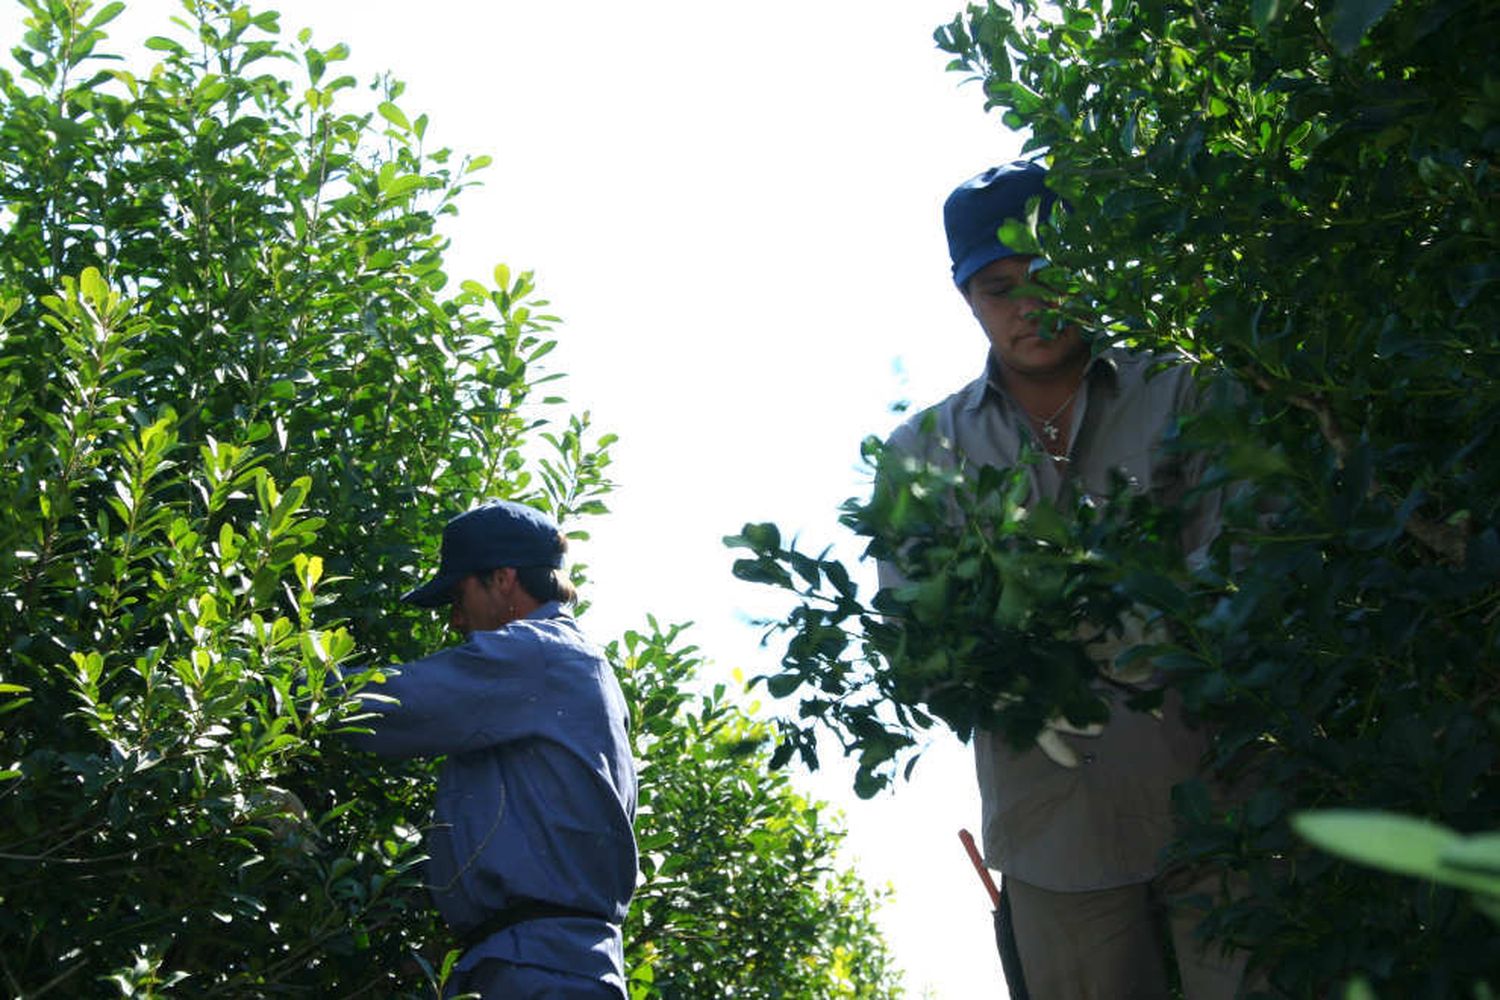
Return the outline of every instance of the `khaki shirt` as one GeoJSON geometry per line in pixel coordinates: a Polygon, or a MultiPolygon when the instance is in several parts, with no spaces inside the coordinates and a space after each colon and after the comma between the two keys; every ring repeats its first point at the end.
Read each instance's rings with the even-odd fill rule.
{"type": "MultiPolygon", "coordinates": [[[[1171,787],[1196,773],[1207,741],[1184,722],[1175,696],[1169,691],[1162,719],[1112,703],[1110,720],[1098,737],[1061,736],[1083,759],[1079,768],[1062,767],[1037,749],[1013,752],[999,735],[982,731],[974,739],[982,808],[982,841],[988,865],[1030,884],[1054,891],[1098,890],[1149,881],[1160,871],[1159,855],[1172,836],[1171,787]]],[[[1033,498],[1045,497],[1066,507],[1080,494],[1108,495],[1111,470],[1120,470],[1137,489],[1149,490],[1164,504],[1178,503],[1202,470],[1159,447],[1177,414],[1193,408],[1197,393],[1190,369],[1174,364],[1147,377],[1160,360],[1111,348],[1091,360],[1076,402],[1067,462],[1045,459],[1029,468],[1033,498]]],[[[925,412],[915,415],[893,433],[887,444],[905,454],[951,468],[961,463],[1015,467],[1024,441],[1035,443],[1027,419],[991,370],[930,410],[936,417],[932,432],[923,432],[925,412]]],[[[1184,551],[1193,552],[1210,542],[1219,522],[1216,501],[1199,502],[1184,531],[1184,551]]],[[[880,565],[882,586],[900,582],[892,566],[880,565]]]]}

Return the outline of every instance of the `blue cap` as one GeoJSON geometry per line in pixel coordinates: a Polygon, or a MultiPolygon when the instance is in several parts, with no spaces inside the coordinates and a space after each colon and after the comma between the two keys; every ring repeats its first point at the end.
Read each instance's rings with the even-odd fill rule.
{"type": "Polygon", "coordinates": [[[1022,252],[999,242],[998,230],[1007,219],[1025,220],[1027,201],[1034,196],[1042,196],[1041,210],[1044,214],[1056,199],[1056,195],[1045,187],[1046,169],[1035,161],[1019,160],[991,168],[963,183],[950,194],[944,205],[944,221],[955,284],[962,288],[975,273],[993,262],[1022,252]]]}
{"type": "Polygon", "coordinates": [[[491,500],[449,520],[443,530],[439,571],[435,578],[404,595],[401,601],[423,607],[438,607],[450,602],[454,586],[467,575],[503,567],[540,567],[561,568],[563,559],[563,546],[558,526],[551,517],[529,506],[505,500],[491,500]]]}

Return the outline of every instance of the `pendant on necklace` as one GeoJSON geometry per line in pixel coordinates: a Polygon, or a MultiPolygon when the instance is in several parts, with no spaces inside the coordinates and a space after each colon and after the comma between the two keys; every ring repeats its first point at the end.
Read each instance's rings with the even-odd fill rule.
{"type": "Polygon", "coordinates": [[[1059,436],[1059,429],[1049,421],[1043,422],[1042,431],[1048,439],[1050,443],[1056,443],[1059,436]]]}

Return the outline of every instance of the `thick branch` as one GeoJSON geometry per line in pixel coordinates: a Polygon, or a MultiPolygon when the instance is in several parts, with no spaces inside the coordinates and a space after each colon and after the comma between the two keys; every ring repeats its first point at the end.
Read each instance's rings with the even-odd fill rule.
{"type": "Polygon", "coordinates": [[[1251,376],[1256,385],[1268,394],[1277,395],[1293,405],[1314,415],[1318,421],[1321,433],[1334,449],[1341,467],[1351,451],[1349,441],[1326,399],[1320,396],[1309,396],[1293,393],[1278,393],[1274,384],[1264,375],[1258,372],[1252,372],[1251,376]]]}

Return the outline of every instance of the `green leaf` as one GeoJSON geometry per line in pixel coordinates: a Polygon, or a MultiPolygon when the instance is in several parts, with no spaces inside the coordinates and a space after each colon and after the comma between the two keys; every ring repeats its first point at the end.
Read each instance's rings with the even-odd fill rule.
{"type": "Polygon", "coordinates": [[[821,582],[821,573],[817,561],[799,552],[794,552],[789,553],[789,559],[793,569],[811,588],[817,588],[821,582]]]}
{"type": "Polygon", "coordinates": [[[384,101],[379,104],[377,109],[381,116],[404,131],[409,131],[411,126],[405,114],[397,105],[390,101],[384,101]]]}
{"type": "Polygon", "coordinates": [[[1027,254],[1039,254],[1043,251],[1036,237],[1033,228],[1025,223],[1017,220],[1006,220],[1000,227],[997,234],[1000,242],[1018,253],[1027,254]]]}
{"type": "Polygon", "coordinates": [[[1460,836],[1452,830],[1426,820],[1373,810],[1324,810],[1297,814],[1292,821],[1294,830],[1314,845],[1337,856],[1388,872],[1418,877],[1477,892],[1500,895],[1500,876],[1490,876],[1447,867],[1441,863],[1442,856],[1460,843],[1460,836]]]}
{"type": "Polygon", "coordinates": [[[413,191],[426,185],[427,179],[417,174],[406,174],[391,178],[388,182],[382,185],[381,192],[387,202],[397,201],[413,191]]]}
{"type": "Polygon", "coordinates": [[[91,31],[102,27],[114,19],[125,10],[126,4],[120,0],[114,0],[102,8],[88,23],[87,29],[91,31]]]}
{"type": "Polygon", "coordinates": [[[1284,9],[1281,0],[1252,0],[1251,7],[1252,22],[1258,31],[1264,31],[1282,16],[1284,9]]]}
{"type": "Polygon", "coordinates": [[[83,269],[79,277],[79,287],[84,296],[95,304],[96,308],[101,306],[108,301],[110,294],[109,287],[96,267],[90,266],[83,269]]]}
{"type": "Polygon", "coordinates": [[[871,799],[889,784],[889,778],[879,774],[872,769],[862,766],[857,770],[854,782],[854,790],[857,796],[862,799],[871,799]]]}
{"type": "Polygon", "coordinates": [[[1042,502],[1027,509],[1024,524],[1027,532],[1037,538],[1058,546],[1066,545],[1069,539],[1068,523],[1061,513],[1051,503],[1042,502]]]}
{"type": "Polygon", "coordinates": [[[766,683],[767,689],[772,696],[779,698],[786,697],[795,691],[801,685],[801,677],[794,673],[782,673],[769,678],[766,683]]]}
{"type": "Polygon", "coordinates": [[[765,522],[763,523],[748,523],[743,526],[740,535],[736,537],[734,544],[743,544],[758,553],[773,554],[780,551],[781,539],[779,528],[773,523],[765,522]]]}
{"type": "Polygon", "coordinates": [[[171,52],[178,55],[186,55],[186,49],[179,43],[171,39],[161,36],[152,36],[147,38],[143,44],[147,49],[171,52]]]}
{"type": "Polygon", "coordinates": [[[1329,31],[1330,39],[1343,55],[1350,55],[1357,49],[1367,33],[1385,16],[1394,5],[1394,0],[1334,0],[1330,17],[1329,31]]]}
{"type": "Polygon", "coordinates": [[[1186,596],[1182,589],[1169,578],[1161,574],[1142,570],[1129,573],[1120,584],[1121,589],[1134,600],[1146,605],[1169,612],[1181,611],[1187,605],[1186,596]]]}
{"type": "Polygon", "coordinates": [[[1441,850],[1439,861],[1442,866],[1500,878],[1500,832],[1470,836],[1441,850]]]}
{"type": "Polygon", "coordinates": [[[758,559],[738,559],[732,565],[731,572],[737,578],[746,582],[764,584],[782,587],[789,587],[793,584],[790,574],[778,564],[764,558],[758,559]]]}
{"type": "Polygon", "coordinates": [[[1281,816],[1283,807],[1283,797],[1279,790],[1272,788],[1264,788],[1257,791],[1251,798],[1246,807],[1246,819],[1253,826],[1261,828],[1269,826],[1281,816]]]}
{"type": "Polygon", "coordinates": [[[286,490],[275,502],[268,519],[268,527],[273,538],[279,536],[287,527],[288,519],[301,508],[311,490],[312,482],[310,477],[303,476],[293,481],[286,490]]]}

